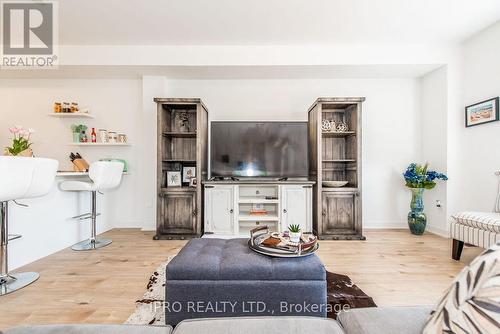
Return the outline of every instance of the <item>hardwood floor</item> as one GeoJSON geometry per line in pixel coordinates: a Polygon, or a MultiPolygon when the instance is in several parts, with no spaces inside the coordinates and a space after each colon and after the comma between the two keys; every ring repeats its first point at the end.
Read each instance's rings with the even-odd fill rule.
{"type": "MultiPolygon", "coordinates": [[[[157,266],[169,256],[177,253],[186,241],[152,240],[153,232],[143,232],[137,229],[115,229],[102,235],[114,239],[111,245],[97,251],[85,252],[76,252],[66,249],[21,268],[17,271],[38,271],[42,277],[30,286],[17,292],[0,298],[0,330],[21,324],[64,323],[123,323],[135,308],[134,301],[141,298],[150,275],[157,266]]],[[[448,286],[456,274],[480,252],[479,248],[464,248],[461,262],[451,261],[451,241],[432,234],[426,234],[420,237],[412,236],[407,230],[369,230],[365,233],[367,241],[321,241],[319,255],[329,271],[349,275],[357,285],[373,298],[379,306],[433,304],[448,286]]]]}

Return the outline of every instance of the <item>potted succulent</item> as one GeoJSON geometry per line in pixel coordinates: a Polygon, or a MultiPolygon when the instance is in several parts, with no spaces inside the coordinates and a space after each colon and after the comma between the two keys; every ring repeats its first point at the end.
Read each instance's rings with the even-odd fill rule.
{"type": "Polygon", "coordinates": [[[31,128],[25,129],[21,126],[16,126],[8,129],[14,136],[13,141],[11,147],[6,147],[4,151],[5,155],[13,156],[17,156],[32,157],[33,153],[31,147],[32,143],[30,140],[31,134],[35,132],[35,130],[31,128]]]}
{"type": "Polygon", "coordinates": [[[412,198],[410,206],[411,210],[408,214],[408,223],[411,233],[415,235],[421,235],[425,232],[427,218],[424,212],[423,193],[425,189],[433,189],[436,185],[436,180],[440,179],[444,181],[448,180],[448,177],[444,174],[436,172],[437,171],[428,170],[428,164],[423,165],[419,165],[415,163],[411,163],[403,175],[406,182],[406,186],[412,191],[412,198]]]}
{"type": "Polygon", "coordinates": [[[288,226],[290,241],[295,243],[299,243],[302,234],[301,229],[299,224],[292,224],[288,226]]]}

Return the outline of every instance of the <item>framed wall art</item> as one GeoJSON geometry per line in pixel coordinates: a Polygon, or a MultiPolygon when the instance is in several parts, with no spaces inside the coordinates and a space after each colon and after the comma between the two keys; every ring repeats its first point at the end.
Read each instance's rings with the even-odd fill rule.
{"type": "Polygon", "coordinates": [[[499,120],[499,97],[490,99],[465,107],[465,126],[468,127],[479,125],[492,122],[499,120]]]}

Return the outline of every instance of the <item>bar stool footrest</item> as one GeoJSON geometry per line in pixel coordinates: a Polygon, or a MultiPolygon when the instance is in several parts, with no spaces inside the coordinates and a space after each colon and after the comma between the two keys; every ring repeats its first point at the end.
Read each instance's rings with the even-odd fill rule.
{"type": "Polygon", "coordinates": [[[8,237],[8,241],[10,241],[18,239],[22,237],[22,235],[13,234],[9,234],[8,237]]]}
{"type": "MultiPolygon", "coordinates": [[[[86,213],[84,214],[72,217],[70,218],[80,221],[90,219],[92,218],[92,213],[86,213]]],[[[96,213],[96,217],[101,215],[101,213],[96,213]]]]}

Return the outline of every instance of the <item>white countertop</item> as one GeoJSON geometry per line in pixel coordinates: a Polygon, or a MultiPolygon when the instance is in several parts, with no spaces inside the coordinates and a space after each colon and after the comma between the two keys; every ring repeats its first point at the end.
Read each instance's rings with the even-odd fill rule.
{"type": "MultiPolygon", "coordinates": [[[[66,171],[58,171],[56,174],[57,177],[75,177],[84,176],[88,176],[89,173],[88,172],[84,172],[66,171]]],[[[131,173],[127,172],[124,172],[123,175],[128,175],[131,173]]]]}

